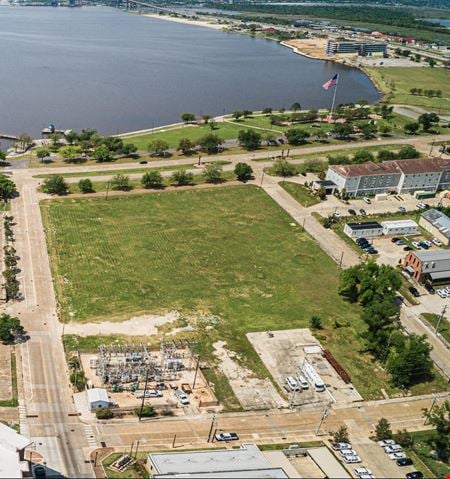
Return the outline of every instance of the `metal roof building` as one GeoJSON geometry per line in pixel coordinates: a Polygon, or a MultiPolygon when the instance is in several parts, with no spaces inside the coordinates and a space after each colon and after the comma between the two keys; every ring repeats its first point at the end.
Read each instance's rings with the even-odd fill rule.
{"type": "Polygon", "coordinates": [[[427,251],[413,251],[409,252],[404,261],[405,270],[418,281],[425,279],[430,279],[433,283],[446,282],[450,282],[450,250],[431,250],[427,251]]]}
{"type": "Polygon", "coordinates": [[[255,444],[242,444],[239,449],[229,449],[166,453],[150,453],[147,457],[151,475],[155,478],[174,478],[178,477],[193,478],[225,478],[229,477],[256,478],[287,478],[288,476],[282,468],[273,466],[255,444]]]}
{"type": "Polygon", "coordinates": [[[381,224],[372,220],[367,222],[357,222],[347,223],[344,227],[344,233],[351,238],[374,237],[381,236],[383,232],[383,228],[381,224]]]}
{"type": "Polygon", "coordinates": [[[0,478],[22,478],[25,472],[29,472],[29,466],[28,462],[24,460],[24,449],[32,443],[31,440],[17,433],[16,431],[0,422],[0,478]]]}
{"type": "Polygon", "coordinates": [[[107,408],[112,404],[108,396],[106,389],[102,388],[93,388],[87,390],[87,399],[90,409],[107,408]]]}
{"type": "Polygon", "coordinates": [[[383,221],[381,223],[383,230],[383,235],[413,235],[418,234],[419,230],[418,229],[418,224],[414,221],[410,219],[404,219],[406,220],[383,221]]]}
{"type": "Polygon", "coordinates": [[[430,233],[440,240],[446,245],[450,245],[450,218],[446,215],[440,211],[435,209],[430,209],[421,214],[420,225],[430,233]]]}

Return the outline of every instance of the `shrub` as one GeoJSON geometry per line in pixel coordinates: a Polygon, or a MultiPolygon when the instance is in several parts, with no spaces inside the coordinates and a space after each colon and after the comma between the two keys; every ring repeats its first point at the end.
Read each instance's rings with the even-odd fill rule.
{"type": "Polygon", "coordinates": [[[112,190],[128,191],[132,189],[129,178],[128,176],[121,174],[117,174],[112,178],[111,182],[111,186],[112,190]]]}
{"type": "Polygon", "coordinates": [[[295,166],[284,159],[279,159],[274,162],[274,163],[271,170],[276,176],[280,176],[284,177],[293,176],[296,174],[296,170],[295,166]]]}
{"type": "Polygon", "coordinates": [[[171,178],[173,183],[177,186],[190,185],[193,181],[194,177],[192,173],[188,172],[184,169],[181,169],[174,172],[173,173],[171,178]]]}
{"type": "Polygon", "coordinates": [[[42,188],[44,192],[49,194],[66,195],[69,191],[68,186],[63,177],[58,175],[56,175],[49,178],[45,179],[42,188]]]}
{"type": "Polygon", "coordinates": [[[243,130],[239,131],[238,138],[239,144],[248,150],[253,150],[258,149],[261,145],[262,138],[261,134],[256,131],[252,129],[243,130]]]}
{"type": "Polygon", "coordinates": [[[83,193],[90,193],[94,191],[93,188],[92,182],[90,179],[86,178],[87,179],[81,179],[78,183],[79,190],[83,193]]]}
{"type": "Polygon", "coordinates": [[[218,183],[222,181],[222,168],[219,164],[215,163],[209,163],[204,169],[203,174],[205,178],[208,183],[218,183]]]}
{"type": "Polygon", "coordinates": [[[240,162],[242,163],[237,163],[234,169],[234,173],[239,181],[243,181],[244,182],[250,180],[252,177],[253,171],[250,165],[240,162]]]}
{"type": "Polygon", "coordinates": [[[154,171],[149,171],[145,172],[141,179],[141,183],[144,187],[145,188],[149,189],[150,188],[160,188],[164,185],[162,176],[160,172],[156,170],[152,170],[154,171]]]}
{"type": "Polygon", "coordinates": [[[141,412],[141,408],[139,407],[134,410],[135,415],[139,417],[153,417],[157,415],[156,411],[155,410],[152,406],[148,405],[144,405],[141,412]]]}
{"type": "Polygon", "coordinates": [[[97,419],[109,419],[113,418],[114,415],[111,409],[107,408],[99,408],[97,409],[96,410],[96,415],[97,419]]]}

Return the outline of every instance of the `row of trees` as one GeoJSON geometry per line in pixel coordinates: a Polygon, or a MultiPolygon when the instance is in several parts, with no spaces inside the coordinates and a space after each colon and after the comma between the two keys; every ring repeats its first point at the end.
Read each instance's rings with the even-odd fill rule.
{"type": "Polygon", "coordinates": [[[16,254],[16,251],[13,245],[15,241],[14,234],[12,228],[13,224],[14,224],[12,216],[8,215],[4,217],[4,232],[5,238],[4,255],[5,269],[2,273],[4,280],[4,285],[6,296],[6,300],[9,301],[20,299],[20,291],[19,282],[16,277],[18,272],[19,272],[17,264],[18,258],[16,254]]]}
{"type": "Polygon", "coordinates": [[[367,350],[382,363],[390,374],[392,383],[396,386],[403,388],[407,388],[432,376],[432,362],[430,358],[430,352],[431,348],[424,337],[413,334],[407,336],[403,333],[400,321],[400,310],[395,298],[402,281],[398,271],[388,265],[379,265],[370,261],[345,270],[341,274],[339,289],[339,294],[351,302],[357,302],[364,307],[361,317],[366,326],[365,330],[362,334],[367,350]]]}
{"type": "Polygon", "coordinates": [[[417,122],[412,122],[405,124],[404,129],[407,134],[416,134],[422,126],[423,132],[428,132],[432,127],[439,123],[440,119],[436,113],[432,112],[433,113],[426,113],[422,114],[418,117],[417,122]]]}
{"type": "Polygon", "coordinates": [[[14,342],[18,339],[24,336],[25,332],[24,327],[20,324],[20,320],[16,317],[13,317],[7,314],[2,314],[0,317],[0,340],[2,343],[9,344],[14,342]]]}
{"type": "Polygon", "coordinates": [[[412,145],[405,145],[397,152],[386,149],[380,150],[376,155],[367,149],[362,149],[358,150],[352,155],[344,155],[340,154],[336,155],[330,155],[327,157],[329,165],[346,164],[361,164],[370,161],[379,162],[383,161],[407,159],[417,158],[421,155],[412,145]]]}
{"type": "MultiPolygon", "coordinates": [[[[70,190],[69,186],[63,177],[59,175],[54,175],[44,180],[42,189],[46,194],[64,195],[68,194],[70,190]]],[[[145,172],[140,181],[141,185],[147,189],[157,189],[165,187],[165,182],[159,170],[150,170],[145,172]]],[[[213,162],[206,165],[203,170],[202,174],[206,182],[211,183],[219,183],[224,181],[222,167],[218,162],[213,162]]],[[[194,183],[194,175],[185,169],[181,169],[173,172],[169,180],[172,185],[179,186],[190,185],[194,183]]],[[[122,174],[116,174],[109,182],[109,186],[111,190],[122,191],[128,191],[134,188],[129,176],[122,174]]],[[[235,165],[234,174],[239,181],[247,181],[252,178],[253,172],[251,166],[245,163],[239,163],[235,165]]],[[[83,193],[91,193],[95,191],[92,181],[88,178],[83,178],[78,183],[79,190],[83,193]]]]}
{"type": "Polygon", "coordinates": [[[436,97],[441,98],[442,96],[442,91],[440,90],[429,89],[415,88],[411,88],[410,90],[410,94],[416,96],[436,97]]]}

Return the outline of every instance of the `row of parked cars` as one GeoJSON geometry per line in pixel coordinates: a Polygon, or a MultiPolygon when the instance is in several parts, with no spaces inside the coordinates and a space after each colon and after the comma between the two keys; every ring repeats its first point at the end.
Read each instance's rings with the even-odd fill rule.
{"type": "Polygon", "coordinates": [[[294,376],[289,376],[286,378],[286,382],[290,390],[293,391],[305,390],[309,389],[309,385],[307,381],[303,376],[299,374],[300,375],[294,376]]]}
{"type": "Polygon", "coordinates": [[[356,241],[357,244],[365,253],[370,254],[376,254],[379,252],[374,247],[367,239],[362,237],[363,238],[358,238],[356,241]]]}
{"type": "MultiPolygon", "coordinates": [[[[350,464],[358,463],[362,462],[361,458],[358,455],[355,450],[352,449],[352,444],[344,442],[340,442],[332,445],[333,449],[339,452],[342,458],[345,463],[350,464]]],[[[373,479],[373,475],[369,477],[365,477],[361,479],[373,479]]]]}
{"type": "MultiPolygon", "coordinates": [[[[395,460],[397,465],[402,467],[405,466],[409,466],[413,465],[413,461],[405,455],[400,445],[396,444],[394,440],[390,439],[386,439],[376,443],[381,447],[382,447],[385,453],[388,454],[389,459],[395,460]]],[[[423,479],[423,474],[419,471],[414,471],[405,475],[409,479],[423,479]]]]}

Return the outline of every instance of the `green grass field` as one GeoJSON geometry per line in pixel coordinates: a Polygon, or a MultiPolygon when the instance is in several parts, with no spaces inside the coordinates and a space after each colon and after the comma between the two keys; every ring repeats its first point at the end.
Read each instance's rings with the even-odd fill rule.
{"type": "MultiPolygon", "coordinates": [[[[450,343],[450,322],[445,317],[440,321],[439,328],[439,332],[446,341],[450,343]]],[[[434,331],[440,319],[440,315],[435,314],[431,313],[423,313],[422,315],[423,319],[427,322],[434,331]]]]}
{"type": "Polygon", "coordinates": [[[442,462],[435,459],[432,454],[433,446],[429,441],[434,437],[434,431],[420,431],[416,432],[412,432],[414,443],[412,447],[407,449],[407,453],[414,461],[416,467],[424,473],[424,477],[444,477],[448,476],[450,469],[450,463],[445,464],[442,462]]]}
{"type": "MultiPolygon", "coordinates": [[[[222,188],[168,192],[145,195],[111,197],[108,202],[101,198],[49,200],[41,203],[54,279],[62,320],[88,321],[101,319],[120,320],[139,314],[177,309],[185,313],[210,313],[221,318],[218,322],[196,319],[191,338],[198,341],[201,356],[209,359],[212,366],[207,375],[218,383],[221,376],[212,359],[212,343],[220,338],[226,341],[228,348],[239,353],[240,361],[262,378],[269,375],[245,336],[246,332],[307,327],[313,313],[321,316],[325,327],[316,335],[333,353],[349,372],[356,387],[368,399],[381,398],[380,387],[390,393],[399,392],[389,386],[385,372],[363,351],[359,335],[363,329],[358,307],[344,302],[337,294],[338,270],[335,264],[299,226],[291,227],[292,219],[261,190],[255,187],[239,186],[222,188]]],[[[218,396],[228,406],[235,407],[229,388],[221,387],[218,396]]],[[[446,387],[438,378],[434,383],[417,386],[418,391],[440,390],[446,387]]]]}
{"type": "Polygon", "coordinates": [[[392,94],[391,103],[395,103],[418,106],[432,109],[438,113],[450,113],[450,70],[442,68],[415,67],[405,68],[397,67],[375,68],[368,67],[366,69],[369,74],[376,82],[385,94],[392,94]],[[430,98],[422,96],[411,95],[409,92],[411,88],[433,89],[442,91],[442,98],[430,98]]]}
{"type": "Polygon", "coordinates": [[[316,196],[311,193],[305,186],[292,182],[286,181],[284,182],[280,182],[280,186],[286,191],[297,201],[303,206],[308,207],[320,203],[321,200],[316,196]]]}

